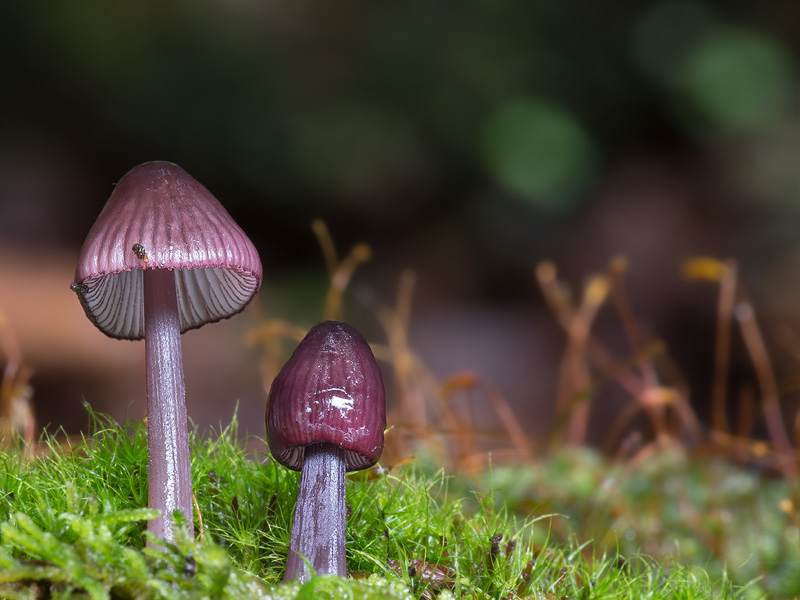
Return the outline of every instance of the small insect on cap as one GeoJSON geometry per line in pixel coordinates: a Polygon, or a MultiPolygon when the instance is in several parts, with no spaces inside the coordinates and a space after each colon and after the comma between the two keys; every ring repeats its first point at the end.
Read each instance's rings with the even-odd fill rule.
{"type": "Polygon", "coordinates": [[[269,393],[266,419],[268,443],[271,452],[278,462],[293,470],[302,470],[306,446],[328,442],[345,450],[346,471],[363,470],[378,461],[384,445],[384,431],[386,424],[385,392],[381,372],[368,344],[356,329],[346,323],[326,321],[311,328],[273,382],[269,393]]]}
{"type": "Polygon", "coordinates": [[[150,162],[135,167],[119,181],[84,242],[71,288],[76,292],[89,319],[102,331],[111,337],[123,339],[142,339],[144,335],[143,269],[174,270],[182,332],[231,316],[243,310],[259,289],[262,279],[262,266],[257,252],[250,240],[211,193],[179,166],[166,162],[150,162]]]}

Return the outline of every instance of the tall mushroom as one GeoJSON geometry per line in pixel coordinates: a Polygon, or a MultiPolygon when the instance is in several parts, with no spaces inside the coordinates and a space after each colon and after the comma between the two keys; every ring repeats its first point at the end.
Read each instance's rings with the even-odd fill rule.
{"type": "Polygon", "coordinates": [[[326,321],[311,328],[273,382],[269,393],[266,420],[268,442],[271,453],[278,462],[291,469],[301,471],[301,479],[293,523],[285,580],[297,578],[305,582],[310,574],[302,559],[307,558],[315,572],[346,576],[345,547],[345,472],[364,469],[376,463],[384,446],[385,412],[385,394],[381,372],[367,342],[351,325],[335,321],[326,321]]]}
{"type": "Polygon", "coordinates": [[[173,511],[181,511],[186,523],[193,523],[190,468],[181,339],[182,332],[237,314],[247,305],[261,286],[262,268],[256,248],[213,195],[179,166],[165,162],[149,162],[133,168],[117,184],[82,246],[72,288],[77,294],[88,318],[106,335],[120,339],[145,339],[149,468],[149,507],[161,510],[161,516],[148,524],[148,530],[161,537],[172,540],[173,511]]]}

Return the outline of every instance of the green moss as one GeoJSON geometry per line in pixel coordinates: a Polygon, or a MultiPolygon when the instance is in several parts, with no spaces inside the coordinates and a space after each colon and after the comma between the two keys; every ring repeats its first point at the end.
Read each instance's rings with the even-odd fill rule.
{"type": "MultiPolygon", "coordinates": [[[[270,461],[265,454],[247,454],[237,439],[236,422],[211,436],[191,436],[193,482],[202,523],[195,517],[196,536],[180,535],[175,543],[144,547],[146,520],[154,515],[146,506],[146,432],[142,423],[119,424],[91,412],[91,435],[74,444],[59,444],[54,436],[44,438],[45,453],[30,461],[19,450],[0,454],[3,465],[0,478],[0,598],[170,599],[185,598],[416,598],[420,597],[576,599],[607,598],[760,598],[758,587],[736,588],[724,570],[711,576],[673,561],[621,560],[614,551],[595,556],[589,544],[555,543],[550,537],[552,521],[510,514],[506,507],[522,501],[525,487],[512,493],[508,504],[494,487],[480,493],[462,477],[454,478],[413,465],[390,472],[371,471],[348,478],[348,579],[319,575],[306,584],[281,583],[299,476],[270,461]]],[[[577,486],[579,496],[586,496],[584,484],[577,486]]]]}

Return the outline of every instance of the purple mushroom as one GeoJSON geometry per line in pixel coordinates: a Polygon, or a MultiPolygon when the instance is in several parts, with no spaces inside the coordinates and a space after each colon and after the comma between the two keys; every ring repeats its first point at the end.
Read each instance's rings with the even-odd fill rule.
{"type": "Polygon", "coordinates": [[[367,342],[351,325],[335,321],[326,321],[311,328],[273,382],[269,393],[266,420],[268,442],[271,453],[278,463],[302,473],[293,524],[285,580],[298,579],[305,582],[311,575],[302,558],[306,558],[315,572],[346,576],[345,547],[345,472],[365,469],[376,463],[383,449],[386,420],[385,393],[381,372],[367,342]]]}
{"type": "Polygon", "coordinates": [[[89,319],[106,335],[120,339],[145,339],[149,468],[149,507],[161,510],[161,516],[149,522],[148,530],[161,537],[172,540],[173,513],[180,510],[187,524],[193,523],[192,497],[181,339],[182,332],[240,313],[258,291],[263,276],[259,256],[252,243],[212,194],[179,166],[165,162],[152,162],[135,167],[120,180],[89,233],[81,251],[72,289],[76,292],[89,319]]]}

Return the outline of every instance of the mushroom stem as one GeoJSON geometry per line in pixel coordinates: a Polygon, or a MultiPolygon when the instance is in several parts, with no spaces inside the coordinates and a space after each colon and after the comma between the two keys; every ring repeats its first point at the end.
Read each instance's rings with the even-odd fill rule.
{"type": "Polygon", "coordinates": [[[187,524],[193,524],[190,466],[180,325],[174,272],[170,269],[144,269],[143,274],[147,400],[147,414],[149,465],[149,507],[161,510],[161,516],[148,522],[148,531],[167,540],[173,540],[173,513],[177,510],[182,513],[187,524]]]}
{"type": "Polygon", "coordinates": [[[345,542],[345,463],[343,450],[332,444],[313,444],[306,448],[293,524],[285,577],[284,582],[297,578],[303,583],[310,578],[310,573],[302,557],[307,559],[316,574],[325,573],[346,577],[345,542]]]}

